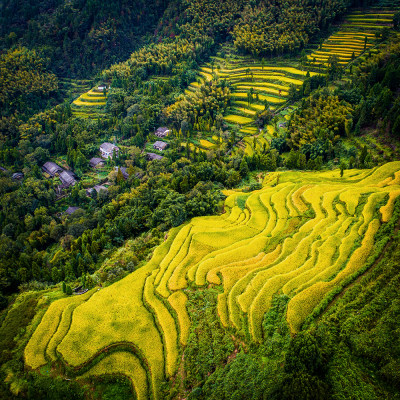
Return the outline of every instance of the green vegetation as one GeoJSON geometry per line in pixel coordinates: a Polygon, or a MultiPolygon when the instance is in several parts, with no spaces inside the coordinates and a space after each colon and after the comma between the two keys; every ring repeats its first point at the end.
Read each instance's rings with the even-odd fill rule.
{"type": "MultiPolygon", "coordinates": [[[[391,183],[390,177],[400,169],[398,161],[373,170],[366,174],[360,170],[357,180],[348,172],[331,176],[317,173],[308,174],[305,182],[298,178],[296,184],[291,183],[296,173],[279,173],[280,184],[275,187],[268,186],[246,197],[244,210],[234,216],[215,217],[212,228],[201,218],[196,218],[179,230],[174,230],[146,266],[107,288],[103,289],[75,308],[69,329],[55,350],[67,364],[79,369],[91,360],[83,377],[102,374],[109,363],[113,363],[118,356],[122,360],[115,373],[124,374],[145,391],[144,372],[131,376],[138,362],[134,356],[130,368],[129,353],[108,356],[96,364],[96,357],[114,344],[130,344],[135,353],[144,361],[151,375],[151,390],[155,397],[161,396],[163,376],[171,377],[176,373],[180,350],[185,352],[186,383],[190,388],[198,380],[204,380],[210,367],[204,362],[199,372],[192,364],[190,351],[195,351],[193,340],[200,346],[209,341],[203,334],[198,342],[192,335],[192,326],[197,320],[191,299],[194,292],[184,288],[218,286],[221,292],[214,304],[218,309],[222,324],[247,341],[262,343],[264,314],[273,308],[274,296],[282,291],[288,297],[286,320],[291,333],[297,333],[322,302],[334,294],[338,294],[343,285],[354,279],[377,259],[389,237],[381,233],[390,229],[398,214],[388,203],[393,204],[393,196],[399,193],[399,185],[391,183]],[[164,288],[164,277],[170,277],[170,270],[185,269],[179,276],[186,277],[182,286],[173,285],[174,294],[169,296],[173,280],[164,288]],[[350,215],[340,204],[334,205],[338,196],[345,193],[342,199],[357,198],[354,215],[350,215]],[[293,207],[291,217],[288,210],[295,192],[312,209],[299,207],[299,215],[293,207]],[[188,316],[172,310],[181,296],[184,304],[187,300],[188,316]],[[271,225],[270,213],[276,214],[271,225]],[[390,208],[395,214],[395,219],[391,219],[390,208]],[[243,219],[239,218],[243,213],[249,215],[243,219]],[[176,301],[165,300],[176,296],[176,301]],[[336,260],[332,263],[331,258],[336,254],[336,260]],[[101,330],[93,328],[101,325],[101,330]]],[[[52,303],[25,349],[25,359],[28,366],[37,369],[40,365],[40,357],[31,355],[31,349],[37,349],[34,354],[45,353],[48,341],[43,340],[41,331],[50,337],[55,330],[49,328],[49,322],[59,326],[59,312],[72,300],[64,299],[52,303]]],[[[229,341],[223,333],[223,343],[233,351],[235,344],[229,341]]],[[[213,363],[221,363],[229,354],[223,352],[213,363]]],[[[240,202],[240,192],[235,197],[240,202]]]]}
{"type": "Polygon", "coordinates": [[[368,9],[369,0],[355,1],[349,14],[350,1],[281,0],[266,2],[192,0],[147,2],[126,0],[108,4],[77,1],[33,2],[8,0],[2,6],[0,33],[0,283],[0,398],[105,399],[344,399],[398,399],[399,354],[397,350],[398,234],[400,182],[399,143],[400,44],[398,34],[400,5],[383,0],[368,9]],[[119,147],[106,159],[102,148],[112,144],[119,147]]]}
{"type": "Polygon", "coordinates": [[[10,0],[6,0],[3,5],[0,22],[0,43],[1,49],[21,43],[30,48],[35,48],[50,61],[52,71],[63,76],[88,77],[117,61],[126,58],[135,47],[140,43],[142,36],[153,30],[166,7],[166,3],[158,1],[142,1],[120,0],[111,4],[96,0],[90,3],[75,1],[71,3],[64,1],[48,2],[44,1],[34,2],[26,1],[22,5],[10,0]],[[125,12],[132,7],[142,12],[138,13],[125,12]]]}

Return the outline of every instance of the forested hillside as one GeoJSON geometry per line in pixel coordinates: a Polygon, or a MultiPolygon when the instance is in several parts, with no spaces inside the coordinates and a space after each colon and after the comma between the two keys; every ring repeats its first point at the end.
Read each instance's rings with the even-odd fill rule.
{"type": "Polygon", "coordinates": [[[11,46],[22,45],[39,51],[42,56],[50,59],[50,66],[53,72],[60,76],[91,77],[95,73],[119,60],[126,58],[133,50],[142,44],[142,36],[153,33],[154,28],[167,5],[167,1],[161,0],[148,1],[140,0],[122,0],[107,2],[97,0],[87,1],[78,0],[70,1],[59,0],[53,1],[27,1],[17,2],[13,0],[2,1],[0,16],[0,45],[3,49],[11,46]]]}
{"type": "Polygon", "coordinates": [[[0,4],[0,399],[260,399],[286,400],[399,399],[398,303],[398,236],[400,205],[400,5],[398,1],[304,0],[211,0],[28,1],[6,0],[0,4]]]}

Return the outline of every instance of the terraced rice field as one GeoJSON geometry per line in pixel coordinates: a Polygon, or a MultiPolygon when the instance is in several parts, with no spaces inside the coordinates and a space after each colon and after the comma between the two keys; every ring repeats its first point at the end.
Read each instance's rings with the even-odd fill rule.
{"type": "MultiPolygon", "coordinates": [[[[303,66],[298,65],[297,61],[263,63],[258,59],[231,54],[231,49],[227,49],[225,58],[214,57],[212,63],[205,64],[200,68],[198,80],[188,87],[187,92],[198,91],[201,81],[210,80],[215,76],[228,81],[232,92],[230,108],[224,117],[228,125],[238,125],[242,137],[249,136],[247,128],[255,128],[254,120],[257,112],[263,111],[266,105],[272,110],[282,109],[288,97],[290,85],[301,86],[308,72],[312,76],[325,72],[330,56],[337,55],[340,65],[345,66],[376,44],[376,33],[383,27],[392,25],[394,13],[386,11],[369,13],[353,12],[347,16],[339,31],[332,35],[317,49],[310,52],[307,56],[308,62],[303,66]]],[[[247,154],[252,154],[247,139],[240,144],[247,154]]],[[[264,139],[268,140],[268,135],[264,135],[264,139]]],[[[256,129],[255,134],[259,135],[256,129]]]]}
{"type": "Polygon", "coordinates": [[[400,195],[400,162],[393,162],[371,170],[346,170],[342,179],[338,170],[323,172],[277,172],[266,175],[263,189],[250,193],[226,191],[225,213],[219,216],[199,217],[169,232],[166,241],[156,249],[148,264],[111,286],[90,292],[84,296],[77,296],[55,301],[48,309],[25,349],[26,366],[36,369],[59,358],[65,363],[67,374],[80,378],[114,373],[128,376],[139,399],[160,399],[160,385],[164,379],[175,375],[190,331],[191,321],[186,307],[188,290],[193,290],[197,287],[220,286],[217,311],[223,325],[241,333],[249,332],[254,341],[262,341],[262,322],[275,294],[283,293],[290,297],[286,318],[292,333],[298,332],[303,322],[332,290],[342,287],[348,278],[356,274],[379,254],[374,253],[375,235],[391,218],[396,202],[400,195]]]}
{"type": "MultiPolygon", "coordinates": [[[[257,134],[254,121],[257,112],[264,110],[266,105],[273,111],[285,104],[289,91],[289,86],[292,84],[298,86],[302,85],[307,74],[307,70],[295,66],[290,62],[278,64],[274,63],[263,65],[260,60],[247,57],[243,57],[236,55],[233,57],[228,56],[223,59],[214,56],[214,66],[208,63],[200,68],[198,81],[194,82],[188,87],[187,91],[192,92],[198,90],[201,81],[213,79],[213,75],[226,80],[230,83],[232,92],[231,107],[225,116],[226,122],[230,125],[239,125],[242,136],[248,136],[247,128],[253,128],[257,134]]],[[[318,73],[310,72],[311,77],[318,73]]]]}
{"type": "Polygon", "coordinates": [[[356,12],[349,14],[345,19],[345,23],[341,24],[341,29],[326,40],[319,49],[314,51],[307,57],[309,61],[309,65],[314,67],[319,66],[323,68],[327,66],[329,58],[335,54],[338,58],[340,64],[344,66],[349,63],[352,59],[360,56],[364,51],[369,49],[376,44],[376,38],[375,33],[383,28],[392,26],[394,13],[393,12],[375,13],[367,13],[356,12]]]}
{"type": "Polygon", "coordinates": [[[104,109],[107,100],[107,96],[103,92],[94,88],[83,94],[73,101],[72,106],[72,111],[74,116],[85,118],[96,118],[104,116],[104,109]]]}

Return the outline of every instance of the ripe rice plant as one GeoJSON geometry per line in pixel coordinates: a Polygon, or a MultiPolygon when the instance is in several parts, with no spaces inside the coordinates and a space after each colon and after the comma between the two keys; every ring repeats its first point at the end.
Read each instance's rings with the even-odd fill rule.
{"type": "Polygon", "coordinates": [[[382,222],[388,222],[390,219],[393,213],[395,203],[396,199],[400,196],[400,190],[398,190],[389,193],[389,197],[388,201],[386,205],[380,208],[380,212],[382,216],[382,222]]]}
{"type": "MultiPolygon", "coordinates": [[[[166,269],[160,269],[157,275],[157,279],[162,273],[162,275],[156,290],[158,293],[166,298],[170,296],[170,292],[167,287],[168,281],[176,267],[181,263],[186,256],[188,252],[192,237],[193,233],[191,228],[189,233],[184,240],[183,244],[182,244],[174,258],[167,264],[163,262],[159,265],[166,265],[166,269]]],[[[180,243],[176,239],[174,243],[180,243]]]]}
{"type": "Polygon", "coordinates": [[[192,224],[187,224],[184,228],[180,229],[177,233],[175,239],[172,243],[166,256],[165,256],[160,260],[159,271],[155,279],[155,286],[159,285],[160,281],[169,265],[177,255],[184,244],[187,236],[188,236],[192,228],[192,224]]]}
{"type": "MultiPolygon", "coordinates": [[[[148,275],[156,266],[151,261],[147,266],[140,268],[134,273],[106,288],[102,289],[96,293],[86,302],[76,308],[74,312],[71,325],[68,333],[58,347],[59,352],[67,363],[72,366],[78,366],[89,360],[95,355],[111,344],[125,342],[132,343],[146,360],[150,370],[152,391],[157,398],[159,390],[159,386],[164,376],[164,361],[163,344],[157,328],[154,323],[154,316],[145,307],[142,300],[145,281],[148,275]]],[[[165,252],[166,242],[161,246],[158,256],[165,252]]]]}
{"type": "MultiPolygon", "coordinates": [[[[80,297],[76,296],[71,298],[69,297],[55,301],[49,307],[46,313],[43,317],[39,325],[33,334],[26,347],[24,355],[26,364],[33,369],[39,368],[47,363],[46,354],[46,349],[57,331],[65,309],[70,304],[78,305],[81,300],[80,297]]],[[[49,352],[55,357],[53,346],[56,343],[53,341],[51,348],[49,352]]],[[[83,301],[92,295],[93,290],[82,299],[83,301]]]]}
{"type": "Polygon", "coordinates": [[[100,107],[105,105],[106,103],[106,101],[105,100],[101,101],[91,102],[85,101],[78,99],[77,99],[73,101],[73,104],[78,105],[76,106],[92,107],[92,106],[95,107],[99,106],[100,107]]]}
{"type": "Polygon", "coordinates": [[[301,214],[308,210],[308,207],[302,198],[303,193],[311,187],[312,186],[307,185],[302,187],[292,194],[292,199],[293,204],[301,214]]]}
{"type": "Polygon", "coordinates": [[[57,329],[53,336],[52,336],[46,349],[46,354],[52,361],[56,361],[58,358],[56,351],[58,345],[62,340],[68,332],[71,323],[72,317],[73,312],[76,307],[86,301],[92,296],[96,289],[94,289],[82,295],[72,297],[67,299],[70,301],[64,303],[67,303],[62,313],[61,319],[57,329]]]}
{"type": "Polygon", "coordinates": [[[202,146],[208,149],[209,148],[215,147],[215,144],[208,141],[209,140],[201,139],[200,142],[201,146],[202,146]]]}
{"type": "Polygon", "coordinates": [[[111,375],[123,375],[129,378],[132,384],[138,400],[145,400],[149,398],[149,391],[146,372],[139,360],[135,355],[129,352],[114,352],[104,358],[82,375],[78,379],[86,379],[94,376],[111,375]]]}
{"type": "Polygon", "coordinates": [[[173,376],[176,370],[179,351],[178,350],[178,336],[175,321],[168,310],[165,306],[162,301],[158,299],[154,292],[154,272],[146,279],[143,291],[144,300],[150,307],[155,317],[157,322],[161,329],[164,340],[164,352],[166,373],[167,377],[173,376]]]}
{"type": "Polygon", "coordinates": [[[387,195],[386,193],[379,192],[371,194],[368,198],[368,200],[362,211],[363,222],[358,231],[358,234],[361,236],[367,228],[369,226],[370,222],[373,218],[374,214],[374,212],[378,203],[384,199],[387,195]]]}
{"type": "Polygon", "coordinates": [[[206,277],[209,271],[216,267],[223,266],[235,261],[241,260],[245,260],[255,256],[264,250],[268,239],[264,237],[256,237],[258,238],[243,241],[242,243],[236,245],[235,248],[229,251],[225,251],[221,254],[218,254],[213,258],[208,259],[199,264],[196,274],[196,285],[201,286],[206,285],[206,277]]]}
{"type": "Polygon", "coordinates": [[[187,300],[187,296],[181,291],[177,291],[172,294],[168,299],[168,301],[173,308],[177,315],[179,324],[180,332],[180,342],[184,347],[187,343],[187,340],[189,336],[191,323],[186,307],[187,300]]]}
{"type": "Polygon", "coordinates": [[[380,225],[379,221],[375,219],[370,224],[360,247],[355,250],[345,268],[337,275],[335,279],[329,282],[319,282],[301,292],[291,299],[288,305],[287,318],[290,328],[292,332],[297,332],[306,318],[323,298],[331,289],[360,268],[366,261],[373,248],[374,236],[380,225]]]}
{"type": "Polygon", "coordinates": [[[280,255],[282,250],[281,245],[278,245],[273,251],[267,254],[259,261],[251,265],[247,266],[245,271],[243,271],[243,278],[239,279],[235,278],[238,269],[229,270],[228,268],[222,271],[224,286],[224,293],[219,297],[218,301],[222,303],[226,302],[228,307],[230,323],[238,329],[241,329],[241,316],[242,312],[238,304],[237,298],[245,289],[251,280],[257,270],[265,269],[277,259],[280,255]]]}
{"type": "Polygon", "coordinates": [[[319,249],[318,258],[312,268],[307,269],[300,274],[294,277],[283,286],[282,290],[284,294],[289,295],[293,292],[295,292],[297,288],[300,293],[303,284],[307,284],[308,281],[320,271],[324,270],[332,263],[332,259],[337,249],[340,244],[340,238],[336,236],[331,236],[323,243],[319,249]]]}
{"type": "Polygon", "coordinates": [[[286,318],[293,333],[297,332],[305,320],[328,294],[341,287],[365,266],[374,248],[376,234],[380,226],[389,220],[400,194],[400,161],[370,170],[346,170],[342,178],[338,170],[321,172],[280,171],[266,175],[263,188],[252,193],[231,190],[223,191],[228,196],[225,202],[226,213],[219,216],[193,218],[190,222],[169,232],[167,240],[156,249],[151,260],[144,266],[110,286],[81,297],[71,297],[54,302],[49,308],[25,349],[26,364],[34,369],[59,358],[71,367],[80,367],[86,362],[84,377],[101,375],[111,371],[124,375],[131,379],[139,398],[160,398],[160,384],[166,376],[171,377],[177,369],[181,347],[187,344],[191,323],[187,309],[186,287],[191,291],[199,287],[219,286],[217,311],[223,326],[250,333],[255,341],[262,340],[262,321],[271,304],[274,294],[281,292],[290,297],[286,318]],[[131,345],[137,356],[122,349],[101,358],[108,347],[119,343],[131,345]]]}
{"type": "Polygon", "coordinates": [[[232,123],[243,124],[251,123],[252,119],[245,117],[237,115],[228,115],[224,117],[225,120],[232,123]]]}

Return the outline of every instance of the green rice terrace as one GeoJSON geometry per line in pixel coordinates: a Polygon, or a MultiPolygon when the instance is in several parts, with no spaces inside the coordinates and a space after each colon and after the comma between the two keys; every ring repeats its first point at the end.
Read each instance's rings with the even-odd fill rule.
{"type": "MultiPolygon", "coordinates": [[[[243,138],[239,145],[247,155],[252,155],[256,149],[268,148],[271,140],[279,124],[269,125],[263,131],[259,131],[254,122],[257,112],[261,112],[267,107],[278,114],[278,123],[290,119],[290,113],[297,107],[293,106],[286,107],[291,84],[299,88],[307,77],[325,73],[331,57],[336,56],[340,65],[346,67],[353,61],[361,57],[367,51],[377,53],[378,35],[384,27],[389,28],[393,25],[394,11],[371,9],[370,13],[358,11],[348,14],[335,33],[319,45],[310,44],[307,50],[306,60],[300,62],[296,59],[280,61],[276,59],[266,60],[256,59],[250,56],[241,56],[234,52],[232,47],[226,45],[222,51],[223,55],[212,57],[211,61],[200,68],[198,81],[192,82],[185,93],[197,91],[203,81],[209,81],[215,77],[229,81],[231,92],[231,106],[224,119],[231,126],[238,126],[240,134],[243,138]]],[[[204,149],[215,148],[218,144],[218,140],[203,140],[196,145],[204,149]]]]}
{"type": "Polygon", "coordinates": [[[76,99],[72,103],[72,107],[71,107],[73,115],[77,117],[88,118],[98,118],[104,116],[105,111],[104,109],[106,104],[107,98],[107,94],[102,91],[96,88],[92,88],[92,89],[81,95],[76,99]]]}
{"type": "Polygon", "coordinates": [[[327,65],[328,61],[331,56],[337,56],[340,64],[345,66],[350,62],[375,46],[377,42],[377,36],[383,28],[390,28],[393,23],[394,12],[390,11],[377,11],[365,12],[354,12],[346,16],[339,30],[332,35],[320,45],[318,49],[307,55],[309,67],[320,68],[322,72],[327,65]]]}
{"type": "MultiPolygon", "coordinates": [[[[263,62],[252,58],[236,55],[229,54],[229,48],[227,48],[228,55],[224,58],[217,57],[213,58],[212,64],[207,64],[200,69],[201,80],[211,80],[214,74],[222,79],[226,79],[230,83],[232,92],[231,99],[231,108],[229,114],[225,115],[225,121],[230,125],[239,125],[241,132],[245,135],[254,135],[259,132],[254,123],[254,119],[257,111],[263,111],[267,105],[271,110],[275,110],[281,107],[285,104],[289,92],[289,88],[291,84],[298,86],[302,85],[304,80],[307,75],[307,71],[294,66],[294,62],[279,62],[275,61],[263,62]]],[[[199,82],[194,82],[189,86],[188,91],[193,91],[197,90],[200,84],[199,82]]],[[[318,72],[308,72],[312,77],[318,72]]]]}
{"type": "Polygon", "coordinates": [[[47,309],[25,349],[25,363],[34,370],[63,360],[67,376],[80,379],[112,373],[124,375],[130,379],[138,399],[161,398],[161,384],[164,379],[176,376],[179,370],[183,351],[188,341],[192,320],[186,306],[189,294],[195,290],[213,287],[219,291],[216,311],[223,327],[231,333],[257,343],[263,340],[262,322],[264,315],[270,308],[275,294],[285,294],[290,298],[285,317],[292,334],[298,332],[305,321],[314,316],[327,305],[330,299],[375,262],[384,248],[378,240],[379,233],[391,220],[396,201],[400,195],[400,162],[394,162],[369,170],[347,170],[342,178],[339,171],[315,172],[276,172],[265,175],[263,189],[249,193],[234,191],[226,192],[225,211],[221,216],[198,217],[185,224],[170,231],[147,264],[121,280],[105,288],[93,289],[85,294],[55,301],[47,309]]]}

